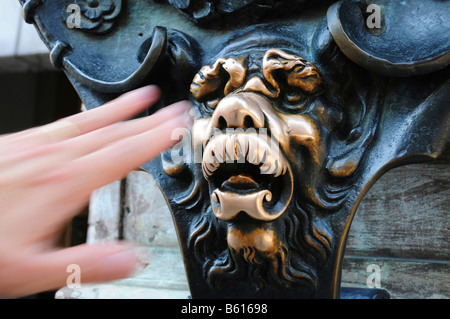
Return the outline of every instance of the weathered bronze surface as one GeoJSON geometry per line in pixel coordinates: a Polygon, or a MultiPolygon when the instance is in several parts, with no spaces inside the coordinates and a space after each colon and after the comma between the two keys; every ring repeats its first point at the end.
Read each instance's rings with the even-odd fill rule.
{"type": "Polygon", "coordinates": [[[164,193],[173,214],[193,298],[333,298],[362,296],[363,292],[340,291],[341,266],[348,232],[359,202],[370,187],[384,172],[396,166],[430,160],[440,155],[450,139],[450,97],[449,68],[450,54],[450,1],[368,1],[239,1],[235,0],[185,1],[138,1],[129,0],[65,1],[21,0],[26,21],[34,23],[50,51],[53,63],[64,70],[88,108],[94,108],[131,89],[151,83],[161,85],[163,97],[157,109],[177,100],[191,98],[196,119],[189,136],[178,145],[142,167],[153,175],[164,193]],[[370,4],[379,5],[382,25],[374,29],[366,26],[370,4]],[[67,9],[68,4],[78,4],[81,16],[79,28],[70,29],[66,23],[71,16],[67,9]]]}

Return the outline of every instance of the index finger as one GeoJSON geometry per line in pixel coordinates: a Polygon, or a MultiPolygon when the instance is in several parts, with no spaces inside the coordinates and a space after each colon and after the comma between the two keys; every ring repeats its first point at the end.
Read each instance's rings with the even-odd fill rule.
{"type": "Polygon", "coordinates": [[[113,100],[103,105],[91,110],[73,115],[59,120],[50,124],[2,137],[2,144],[13,144],[18,145],[24,143],[38,144],[42,143],[59,141],[79,136],[129,118],[141,112],[156,102],[160,97],[160,90],[155,85],[151,85],[128,92],[113,100]]]}
{"type": "Polygon", "coordinates": [[[150,85],[127,93],[122,95],[116,99],[109,102],[101,106],[91,110],[70,116],[54,123],[65,121],[75,124],[79,131],[79,135],[81,135],[117,122],[125,120],[141,112],[156,102],[157,102],[160,97],[160,91],[155,85],[150,85]]]}

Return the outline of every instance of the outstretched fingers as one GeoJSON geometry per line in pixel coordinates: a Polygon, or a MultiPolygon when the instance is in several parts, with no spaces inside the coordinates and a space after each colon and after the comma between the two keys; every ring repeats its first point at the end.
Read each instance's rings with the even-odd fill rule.
{"type": "Polygon", "coordinates": [[[114,124],[91,132],[63,142],[62,143],[67,150],[74,150],[78,156],[82,156],[97,150],[107,145],[125,138],[143,133],[149,130],[158,128],[161,124],[181,116],[185,116],[187,120],[189,116],[187,113],[190,105],[187,101],[183,101],[164,108],[151,116],[114,124]]]}
{"type": "MultiPolygon", "coordinates": [[[[150,160],[179,141],[180,135],[175,133],[186,132],[186,126],[190,123],[186,122],[187,115],[183,114],[163,122],[155,128],[130,136],[123,138],[84,156],[77,158],[46,173],[42,174],[32,182],[38,185],[46,185],[54,195],[52,199],[58,207],[68,207],[86,201],[94,190],[125,177],[129,172],[150,160]]],[[[61,212],[60,218],[67,218],[70,211],[61,212]]]]}
{"type": "Polygon", "coordinates": [[[32,181],[41,172],[45,172],[65,163],[98,150],[103,147],[124,138],[139,134],[158,127],[161,123],[165,123],[171,119],[185,114],[189,106],[188,102],[183,101],[163,109],[151,116],[112,124],[79,136],[56,143],[47,144],[25,150],[16,155],[16,160],[7,165],[8,169],[1,170],[6,164],[0,164],[0,187],[4,185],[9,185],[26,180],[32,181]]]}
{"type": "Polygon", "coordinates": [[[182,115],[163,123],[154,129],[126,138],[120,140],[70,163],[65,170],[70,170],[72,175],[76,175],[83,178],[74,178],[71,186],[77,189],[83,184],[90,192],[104,185],[125,177],[128,172],[139,167],[141,165],[157,156],[163,151],[177,143],[179,140],[179,135],[174,133],[181,131],[186,128],[186,116],[182,115]],[[82,173],[82,177],[78,173],[82,173]]]}

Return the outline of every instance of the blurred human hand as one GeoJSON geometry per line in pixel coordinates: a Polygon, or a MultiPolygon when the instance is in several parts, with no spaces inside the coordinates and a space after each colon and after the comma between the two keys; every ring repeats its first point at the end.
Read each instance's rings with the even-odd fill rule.
{"type": "Polygon", "coordinates": [[[60,288],[66,285],[68,264],[76,264],[81,268],[81,283],[111,281],[129,276],[134,270],[138,260],[131,247],[125,244],[83,245],[63,249],[55,246],[66,224],[87,204],[92,191],[116,180],[124,178],[129,172],[157,155],[177,142],[171,139],[171,133],[174,129],[187,126],[189,102],[184,101],[165,108],[148,117],[128,120],[156,102],[161,95],[157,87],[149,86],[130,92],[98,108],[69,117],[44,126],[12,134],[0,136],[0,297],[12,298],[60,288]]]}

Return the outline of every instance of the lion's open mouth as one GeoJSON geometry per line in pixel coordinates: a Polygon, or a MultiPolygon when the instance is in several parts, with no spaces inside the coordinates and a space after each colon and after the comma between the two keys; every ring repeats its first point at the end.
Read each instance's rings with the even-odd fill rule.
{"type": "Polygon", "coordinates": [[[212,207],[216,217],[225,220],[234,219],[239,213],[244,212],[251,217],[258,220],[267,221],[276,219],[284,212],[290,201],[293,190],[293,181],[290,165],[282,153],[278,145],[265,136],[251,133],[241,133],[237,134],[222,134],[213,137],[206,146],[202,164],[203,174],[209,183],[212,207]]]}

